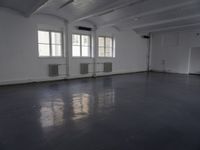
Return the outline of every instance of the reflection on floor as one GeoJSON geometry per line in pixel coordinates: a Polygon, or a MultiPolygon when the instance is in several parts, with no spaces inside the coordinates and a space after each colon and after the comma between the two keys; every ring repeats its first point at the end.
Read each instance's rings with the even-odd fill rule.
{"type": "Polygon", "coordinates": [[[44,129],[44,127],[57,126],[62,125],[64,121],[64,103],[62,99],[57,99],[53,100],[49,102],[43,102],[41,105],[41,109],[40,111],[41,115],[40,119],[41,121],[41,125],[44,129]]]}
{"type": "MultiPolygon", "coordinates": [[[[90,95],[85,93],[81,93],[73,94],[72,97],[72,103],[73,115],[72,120],[77,120],[82,119],[89,116],[90,113],[96,111],[91,109],[95,109],[103,113],[107,107],[109,111],[111,106],[112,108],[114,105],[115,100],[114,89],[110,89],[112,90],[107,90],[102,93],[100,93],[98,94],[96,104],[94,101],[93,105],[97,104],[96,106],[92,106],[90,98],[90,95]]],[[[41,115],[40,120],[41,121],[41,125],[44,129],[46,127],[57,126],[62,125],[64,122],[64,104],[63,99],[56,98],[58,99],[51,99],[53,100],[42,101],[41,105],[41,109],[40,111],[41,115]]]]}
{"type": "Polygon", "coordinates": [[[141,73],[135,74],[99,78],[93,79],[85,79],[44,83],[21,85],[4,87],[0,87],[0,150],[94,150],[162,150],[199,150],[200,128],[200,103],[199,99],[200,95],[200,80],[199,76],[194,76],[154,73],[141,73]]]}
{"type": "Polygon", "coordinates": [[[108,112],[111,108],[114,108],[115,100],[115,89],[108,89],[103,92],[98,94],[97,100],[98,106],[97,105],[98,109],[97,109],[98,111],[103,113],[107,107],[108,112]]]}
{"type": "Polygon", "coordinates": [[[74,94],[73,97],[73,108],[74,116],[73,118],[74,120],[81,119],[88,116],[89,114],[89,100],[90,102],[89,95],[87,94],[82,93],[80,94],[74,94]]]}

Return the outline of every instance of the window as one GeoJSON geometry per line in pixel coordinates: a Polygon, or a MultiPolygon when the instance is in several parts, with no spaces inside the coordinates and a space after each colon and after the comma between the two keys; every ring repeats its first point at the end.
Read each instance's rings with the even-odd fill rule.
{"type": "Polygon", "coordinates": [[[62,57],[63,55],[62,33],[61,32],[47,31],[39,30],[38,33],[38,45],[39,57],[62,57]]]}
{"type": "Polygon", "coordinates": [[[101,57],[114,57],[114,53],[113,49],[114,51],[113,44],[114,46],[113,39],[114,38],[108,37],[98,37],[98,53],[99,51],[98,56],[101,57]]]}
{"type": "Polygon", "coordinates": [[[90,37],[91,36],[87,35],[73,34],[72,37],[72,56],[75,57],[89,57],[91,56],[90,52],[91,54],[90,38],[90,37]]]}

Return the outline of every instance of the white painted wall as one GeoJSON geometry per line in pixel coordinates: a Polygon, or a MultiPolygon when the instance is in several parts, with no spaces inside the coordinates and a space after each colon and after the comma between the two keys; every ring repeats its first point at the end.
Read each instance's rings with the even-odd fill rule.
{"type": "MultiPolygon", "coordinates": [[[[0,21],[1,19],[0,28],[0,84],[19,83],[37,81],[41,81],[55,79],[57,78],[48,78],[48,64],[52,64],[57,63],[61,64],[66,63],[66,58],[52,59],[54,58],[38,58],[37,37],[37,33],[38,25],[48,25],[48,28],[53,27],[51,28],[65,29],[65,25],[63,21],[47,16],[35,16],[29,19],[21,16],[9,11],[0,9],[0,21]]],[[[66,72],[66,68],[62,68],[62,73],[66,72]]]]}
{"type": "MultiPolygon", "coordinates": [[[[97,49],[96,47],[96,51],[94,55],[96,59],[96,63],[102,63],[102,64],[97,64],[96,69],[97,73],[95,74],[98,76],[114,74],[129,73],[133,72],[146,71],[147,69],[147,59],[148,45],[148,41],[145,39],[141,38],[141,36],[137,34],[132,30],[130,29],[131,30],[118,31],[117,29],[110,27],[112,28],[105,28],[99,29],[94,33],[95,32],[88,33],[84,33],[87,34],[96,35],[96,37],[101,36],[110,36],[115,38],[116,48],[115,50],[116,56],[115,58],[99,58],[97,49]],[[113,64],[113,72],[111,73],[103,73],[103,64],[105,62],[112,62],[113,64]]],[[[79,59],[77,58],[72,58],[71,49],[71,45],[69,44],[70,62],[70,77],[72,78],[81,77],[80,72],[80,63],[93,63],[93,58],[86,59],[84,58],[79,59]]],[[[74,26],[81,25],[83,25],[83,23],[79,23],[81,24],[76,24],[70,25],[72,29],[70,29],[69,34],[69,42],[70,44],[71,42],[71,34],[74,33],[82,33],[79,31],[75,30],[74,26]]],[[[90,65],[90,70],[88,71],[93,72],[93,65],[90,65]]],[[[90,25],[85,23],[85,27],[90,25]]],[[[92,76],[91,72],[90,74],[85,76],[92,76]]]]}
{"type": "MultiPolygon", "coordinates": [[[[77,26],[83,26],[87,27],[94,28],[94,26],[87,22],[81,21],[81,22],[70,24],[68,26],[68,37],[69,43],[68,43],[69,65],[69,78],[73,78],[88,77],[92,76],[93,73],[89,73],[88,75],[81,75],[80,72],[80,64],[83,63],[93,63],[93,59],[91,58],[80,58],[72,57],[72,34],[86,34],[91,36],[91,37],[93,36],[93,32],[90,32],[77,30],[77,26]]],[[[93,72],[93,67],[94,66],[90,65],[89,72],[93,72]]]]}
{"type": "Polygon", "coordinates": [[[132,30],[125,30],[127,31],[117,32],[116,35],[116,59],[114,59],[114,72],[117,73],[138,72],[136,71],[146,71],[147,69],[147,64],[148,46],[148,40],[141,38],[141,36],[137,34],[132,30]]]}
{"type": "MultiPolygon", "coordinates": [[[[43,81],[69,78],[86,77],[81,75],[80,74],[80,63],[93,63],[93,58],[72,58],[72,50],[71,42],[72,38],[71,33],[79,33],[81,32],[76,30],[75,26],[80,25],[86,26],[93,27],[90,23],[86,22],[82,22],[74,24],[68,24],[63,20],[54,17],[43,15],[37,15],[30,18],[25,18],[19,15],[14,12],[4,9],[0,9],[0,18],[1,22],[0,27],[0,85],[5,84],[19,83],[23,83],[37,81],[43,81]],[[60,58],[38,58],[37,37],[37,28],[44,28],[61,30],[64,32],[65,38],[66,48],[65,46],[66,53],[66,57],[60,58]],[[61,74],[69,74],[58,78],[52,78],[48,77],[48,64],[67,64],[61,68],[61,74]]],[[[147,67],[146,64],[146,58],[148,49],[147,44],[148,46],[147,40],[143,39],[132,30],[118,31],[113,28],[109,28],[105,29],[100,29],[96,31],[89,33],[93,36],[97,35],[111,35],[115,37],[116,43],[116,58],[109,59],[97,58],[97,62],[113,62],[113,72],[110,74],[126,73],[142,71],[145,71],[147,67]]],[[[93,72],[93,67],[91,64],[90,71],[93,72]]],[[[102,70],[101,65],[98,69],[102,70]]],[[[85,76],[92,76],[92,73],[88,75],[85,76]]],[[[97,74],[100,75],[106,75],[104,74],[97,74]]]]}
{"type": "Polygon", "coordinates": [[[196,47],[191,49],[190,60],[189,73],[196,74],[200,74],[200,47],[196,47]]]}
{"type": "Polygon", "coordinates": [[[151,56],[151,69],[157,71],[162,71],[175,73],[179,73],[188,74],[189,72],[189,67],[190,49],[194,47],[199,47],[200,45],[200,36],[197,34],[200,33],[200,30],[196,29],[195,30],[175,31],[161,32],[153,33],[152,35],[151,56]]]}

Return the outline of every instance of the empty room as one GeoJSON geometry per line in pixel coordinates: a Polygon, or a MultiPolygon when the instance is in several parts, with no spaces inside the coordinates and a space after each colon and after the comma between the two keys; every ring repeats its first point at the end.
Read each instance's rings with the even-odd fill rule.
{"type": "Polygon", "coordinates": [[[0,150],[200,150],[200,145],[200,20],[200,0],[0,0],[0,150]]]}

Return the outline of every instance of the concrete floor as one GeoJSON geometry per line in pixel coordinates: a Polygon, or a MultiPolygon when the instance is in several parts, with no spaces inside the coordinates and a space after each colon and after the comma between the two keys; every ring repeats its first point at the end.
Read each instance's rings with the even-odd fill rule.
{"type": "Polygon", "coordinates": [[[95,79],[85,79],[44,83],[10,86],[0,88],[0,150],[200,150],[200,76],[194,76],[154,73],[139,73],[135,74],[99,78],[95,79]]]}

